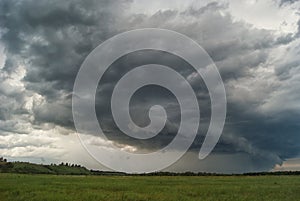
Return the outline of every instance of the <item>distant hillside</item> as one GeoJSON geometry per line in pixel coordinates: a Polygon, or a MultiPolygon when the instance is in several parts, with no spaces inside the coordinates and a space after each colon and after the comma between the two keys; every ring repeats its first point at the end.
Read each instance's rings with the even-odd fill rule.
{"type": "Polygon", "coordinates": [[[9,173],[16,173],[37,174],[48,174],[69,175],[87,175],[92,173],[89,170],[84,167],[79,166],[77,165],[73,165],[71,166],[63,164],[57,165],[50,165],[34,164],[26,162],[0,162],[0,172],[9,173]]]}

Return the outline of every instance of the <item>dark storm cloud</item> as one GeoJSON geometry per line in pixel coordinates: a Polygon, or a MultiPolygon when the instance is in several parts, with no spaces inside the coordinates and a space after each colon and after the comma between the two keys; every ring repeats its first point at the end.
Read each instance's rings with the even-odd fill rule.
{"type": "Polygon", "coordinates": [[[0,2],[0,24],[3,31],[1,40],[5,47],[7,56],[7,60],[3,69],[7,72],[13,72],[18,65],[22,62],[26,67],[27,74],[23,79],[27,84],[26,88],[42,95],[46,97],[49,103],[43,108],[36,107],[34,111],[37,122],[41,121],[58,123],[70,126],[71,113],[70,108],[70,100],[71,96],[66,96],[71,92],[76,74],[84,58],[93,48],[116,32],[118,27],[111,27],[115,22],[119,15],[126,6],[127,1],[115,3],[108,1],[95,1],[91,0],[83,2],[76,1],[9,1],[4,0],[0,2]],[[56,118],[57,115],[65,118],[56,118]]]}
{"type": "Polygon", "coordinates": [[[4,31],[2,39],[8,53],[20,55],[26,61],[31,65],[25,79],[30,82],[40,82],[40,80],[60,83],[54,83],[54,87],[70,90],[72,86],[72,82],[80,65],[84,58],[97,44],[111,36],[117,29],[110,26],[115,23],[118,16],[116,13],[121,12],[120,8],[124,8],[125,1],[115,4],[108,1],[95,1],[91,0],[83,2],[77,1],[7,1],[3,0],[0,5],[1,11],[1,26],[4,31]]]}
{"type": "MultiPolygon", "coordinates": [[[[121,1],[117,2],[107,1],[30,1],[1,0],[0,5],[0,29],[2,34],[1,41],[5,46],[7,58],[1,79],[7,81],[10,76],[15,74],[21,63],[26,69],[26,75],[15,78],[25,85],[8,91],[9,86],[0,87],[1,100],[8,102],[0,107],[0,119],[7,120],[14,118],[12,114],[19,113],[29,107],[25,103],[32,94],[38,94],[36,100],[32,101],[31,108],[33,118],[29,123],[36,124],[47,122],[73,128],[71,109],[71,93],[76,74],[82,62],[89,52],[103,41],[120,32],[137,28],[154,27],[170,29],[187,35],[202,45],[215,62],[219,69],[228,93],[228,116],[223,134],[213,154],[226,154],[239,155],[234,159],[237,163],[244,155],[248,162],[239,166],[239,171],[251,165],[252,160],[253,170],[262,170],[269,169],[284,159],[296,156],[300,152],[298,131],[300,126],[297,121],[299,113],[299,108],[284,108],[279,113],[276,107],[281,104],[289,104],[276,97],[276,93],[283,94],[290,98],[289,103],[298,99],[294,94],[300,90],[296,86],[298,78],[294,76],[299,74],[299,61],[295,52],[299,51],[296,44],[287,56],[288,60],[269,64],[272,50],[290,44],[297,43],[297,34],[282,34],[278,36],[272,31],[259,29],[243,22],[237,21],[226,11],[226,5],[214,2],[198,9],[191,7],[183,11],[171,10],[159,11],[152,15],[142,14],[129,14],[124,10],[130,6],[130,1],[121,1]],[[265,86],[261,79],[254,83],[250,82],[256,77],[261,66],[267,69],[276,65],[275,76],[269,79],[275,86],[265,86]],[[252,87],[261,82],[260,90],[250,90],[246,93],[243,89],[252,87]]],[[[124,136],[120,137],[118,130],[111,120],[110,108],[107,102],[115,83],[121,75],[129,70],[138,59],[154,60],[159,63],[166,62],[188,78],[198,93],[198,97],[200,104],[202,123],[198,136],[191,149],[193,153],[199,150],[210,119],[209,100],[207,90],[200,78],[194,76],[192,71],[182,67],[182,63],[163,54],[159,54],[153,57],[140,55],[131,58],[127,57],[114,68],[108,71],[98,89],[96,110],[101,114],[101,121],[109,138],[119,143],[134,145],[141,148],[156,149],[170,142],[176,134],[179,120],[178,105],[172,94],[163,95],[166,91],[153,87],[145,88],[137,92],[133,98],[131,103],[133,119],[140,125],[147,125],[147,109],[153,104],[161,104],[166,106],[168,113],[168,120],[167,125],[159,137],[149,141],[137,141],[124,136]]],[[[10,131],[14,131],[14,125],[2,124],[2,130],[8,126],[10,131]]],[[[190,160],[197,160],[196,156],[190,160]]]]}
{"type": "MultiPolygon", "coordinates": [[[[168,90],[158,86],[150,86],[139,89],[134,95],[131,100],[130,106],[131,110],[131,116],[136,124],[142,126],[147,126],[150,122],[148,115],[150,107],[154,105],[162,105],[166,110],[168,118],[167,124],[160,134],[155,137],[148,140],[135,140],[124,135],[124,138],[120,137],[122,133],[118,131],[117,127],[114,123],[111,110],[110,99],[113,88],[122,77],[126,73],[139,66],[145,65],[150,63],[168,66],[178,72],[188,80],[188,76],[196,71],[183,59],[171,54],[164,52],[152,50],[145,50],[143,51],[134,52],[120,58],[108,68],[99,84],[96,100],[96,109],[101,127],[106,129],[110,134],[109,139],[121,141],[121,142],[147,149],[156,149],[166,146],[173,139],[177,132],[180,120],[180,107],[174,95],[168,90]]],[[[206,123],[210,117],[210,101],[208,97],[208,92],[202,79],[197,80],[191,80],[189,81],[194,90],[198,92],[197,97],[202,100],[199,103],[199,107],[202,108],[201,113],[201,122],[206,123]]],[[[198,135],[202,137],[207,129],[207,125],[202,127],[202,133],[198,135]]]]}
{"type": "Polygon", "coordinates": [[[286,4],[292,4],[298,1],[299,0],[281,0],[280,2],[280,6],[282,6],[286,4]]]}

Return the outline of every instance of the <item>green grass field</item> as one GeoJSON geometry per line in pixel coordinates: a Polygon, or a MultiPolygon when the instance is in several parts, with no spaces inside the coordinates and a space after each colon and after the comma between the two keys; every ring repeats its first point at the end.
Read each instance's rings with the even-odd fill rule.
{"type": "Polygon", "coordinates": [[[274,201],[278,200],[293,201],[300,200],[300,176],[208,176],[190,177],[176,176],[172,177],[162,176],[82,176],[29,175],[23,174],[10,174],[2,173],[0,176],[0,200],[3,201],[88,201],[97,201],[102,200],[106,201],[119,200],[146,200],[160,201],[174,200],[178,201],[183,200],[213,200],[226,200],[230,201],[235,200],[259,200],[263,201],[270,200],[274,201]]]}

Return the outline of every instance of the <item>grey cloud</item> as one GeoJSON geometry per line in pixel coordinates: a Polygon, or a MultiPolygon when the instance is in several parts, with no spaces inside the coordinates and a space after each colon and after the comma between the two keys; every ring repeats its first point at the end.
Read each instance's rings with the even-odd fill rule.
{"type": "MultiPolygon", "coordinates": [[[[24,78],[14,79],[24,84],[23,92],[14,87],[0,86],[1,98],[6,104],[0,107],[0,118],[4,122],[14,118],[18,118],[25,113],[31,117],[29,121],[31,126],[38,125],[46,122],[67,127],[73,129],[71,110],[71,96],[74,79],[81,63],[90,51],[103,41],[120,32],[136,28],[155,27],[170,29],[185,34],[195,40],[205,48],[217,65],[229,93],[228,116],[223,135],[213,154],[230,154],[235,156],[229,159],[234,161],[228,170],[242,171],[263,170],[270,169],[283,159],[296,156],[300,152],[298,135],[299,125],[296,121],[298,113],[290,113],[286,116],[287,109],[283,109],[278,113],[273,112],[279,103],[288,104],[275,97],[276,93],[286,92],[292,102],[297,99],[291,95],[300,91],[297,87],[288,88],[288,84],[295,85],[297,81],[299,63],[297,59],[297,48],[292,49],[289,57],[286,61],[270,63],[272,51],[283,46],[290,46],[298,40],[294,35],[288,34],[276,35],[273,31],[254,28],[250,25],[243,22],[235,21],[226,10],[227,5],[214,2],[199,9],[191,8],[181,12],[174,10],[159,11],[151,16],[145,14],[135,13],[129,15],[123,10],[130,6],[130,1],[113,2],[109,1],[95,1],[91,0],[83,2],[75,1],[17,1],[1,0],[0,5],[0,28],[3,32],[1,40],[6,49],[7,61],[2,71],[8,75],[13,75],[20,64],[26,67],[26,74],[24,78]],[[268,82],[274,83],[270,87],[264,86],[263,77],[259,77],[258,83],[262,82],[261,91],[256,90],[252,81],[257,76],[262,65],[266,69],[274,68],[272,64],[276,65],[275,76],[268,77],[268,82]],[[260,108],[265,105],[268,100],[271,105],[261,113],[260,108]],[[245,160],[250,169],[240,164],[239,160],[245,160]],[[240,86],[244,87],[240,90],[236,90],[240,86]],[[29,102],[30,97],[35,97],[29,102]]],[[[176,133],[179,120],[178,106],[172,94],[162,95],[165,91],[154,87],[146,88],[136,93],[132,100],[132,116],[136,123],[143,125],[147,124],[147,109],[152,103],[165,105],[168,111],[168,122],[160,137],[147,141],[137,141],[125,136],[121,137],[112,120],[107,102],[114,84],[123,73],[130,69],[132,64],[140,59],[145,59],[168,63],[186,77],[193,77],[193,72],[187,68],[181,68],[183,63],[173,58],[169,59],[166,55],[160,54],[153,57],[141,57],[141,55],[122,61],[119,68],[109,70],[99,86],[96,107],[100,121],[109,138],[117,143],[135,145],[141,148],[156,149],[170,142],[176,133]]],[[[196,77],[191,82],[198,93],[202,120],[201,129],[191,149],[192,153],[198,151],[208,126],[210,116],[208,92],[202,80],[196,77]]],[[[15,132],[19,131],[13,126],[8,130],[9,125],[3,124],[0,129],[15,132]]],[[[219,158],[206,159],[213,166],[219,158]]],[[[200,170],[204,162],[196,165],[190,169],[200,170]]],[[[0,79],[9,83],[9,76],[0,79]]],[[[178,163],[176,167],[180,169],[183,164],[178,163]]],[[[208,164],[206,171],[213,170],[208,164]]],[[[182,160],[189,164],[189,160],[182,160]]]]}
{"type": "Polygon", "coordinates": [[[193,152],[188,152],[183,158],[170,167],[166,169],[166,171],[187,172],[185,171],[202,172],[227,173],[238,173],[251,172],[264,171],[268,171],[274,167],[274,160],[271,158],[261,157],[256,155],[240,152],[230,153],[232,154],[222,153],[215,154],[213,153],[208,156],[208,157],[201,161],[199,161],[197,157],[197,153],[193,152]],[[185,164],[189,164],[188,166],[185,164]]]}
{"type": "Polygon", "coordinates": [[[280,2],[280,6],[283,6],[287,4],[292,4],[298,1],[296,0],[281,0],[280,2]]]}
{"type": "MultiPolygon", "coordinates": [[[[0,29],[4,30],[1,40],[5,47],[7,58],[3,71],[10,73],[15,71],[18,65],[22,65],[26,66],[26,74],[22,81],[26,87],[26,91],[33,91],[46,97],[46,102],[53,102],[50,104],[46,104],[44,108],[35,109],[35,122],[45,122],[62,123],[71,127],[70,97],[57,101],[57,97],[67,96],[72,89],[74,80],[77,72],[85,56],[97,45],[102,41],[109,37],[108,33],[111,34],[117,30],[110,30],[110,26],[114,23],[119,14],[126,5],[127,1],[115,3],[108,1],[94,1],[92,0],[83,2],[71,1],[10,1],[0,1],[0,29]],[[51,115],[45,115],[45,111],[51,111],[51,115]]],[[[3,86],[2,93],[13,93],[7,86],[3,86]]],[[[24,96],[25,92],[21,93],[17,91],[14,96],[24,96]]],[[[6,113],[14,113],[15,109],[11,109],[6,113]]]]}

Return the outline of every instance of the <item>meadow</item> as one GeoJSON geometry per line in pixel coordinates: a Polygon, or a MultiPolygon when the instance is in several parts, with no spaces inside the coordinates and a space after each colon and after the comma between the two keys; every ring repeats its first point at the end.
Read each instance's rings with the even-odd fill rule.
{"type": "Polygon", "coordinates": [[[238,201],[249,200],[274,201],[278,200],[293,201],[300,200],[300,176],[235,176],[99,176],[83,175],[79,176],[61,175],[36,175],[22,174],[0,173],[0,201],[102,201],[113,201],[115,200],[122,201],[126,200],[135,201],[167,201],[172,200],[176,201],[209,200],[213,201],[222,200],[240,200],[238,201]]]}

